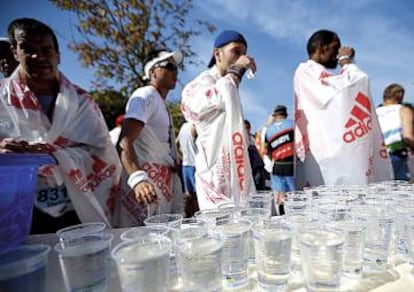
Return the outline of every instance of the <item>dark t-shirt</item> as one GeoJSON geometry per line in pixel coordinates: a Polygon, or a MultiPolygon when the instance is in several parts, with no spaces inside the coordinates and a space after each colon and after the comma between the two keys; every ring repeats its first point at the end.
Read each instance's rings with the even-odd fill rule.
{"type": "Polygon", "coordinates": [[[288,176],[293,176],[294,172],[294,125],[292,120],[285,119],[285,120],[275,122],[267,128],[265,137],[265,141],[267,145],[269,155],[274,163],[273,170],[273,175],[288,176]]]}

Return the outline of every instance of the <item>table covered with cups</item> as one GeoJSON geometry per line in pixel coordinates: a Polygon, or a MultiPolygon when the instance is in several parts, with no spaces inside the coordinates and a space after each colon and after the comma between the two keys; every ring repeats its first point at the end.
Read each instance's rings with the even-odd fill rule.
{"type": "MultiPolygon", "coordinates": [[[[284,204],[286,215],[271,217],[270,211],[271,193],[257,193],[251,203],[241,207],[227,204],[217,209],[199,211],[192,219],[182,219],[175,215],[148,218],[146,227],[114,229],[104,230],[98,241],[111,240],[111,256],[108,261],[107,291],[305,291],[309,289],[316,291],[405,291],[414,290],[414,278],[411,264],[413,252],[414,210],[412,186],[398,183],[378,184],[367,187],[337,187],[323,186],[298,192],[288,193],[284,204]]],[[[77,269],[69,269],[73,264],[65,261],[72,243],[64,241],[59,243],[50,254],[46,270],[46,291],[59,291],[68,286],[68,277],[76,278],[77,269]],[[68,269],[74,274],[68,276],[68,269]]],[[[54,246],[60,241],[56,234],[29,235],[26,244],[44,243],[54,246]]]]}

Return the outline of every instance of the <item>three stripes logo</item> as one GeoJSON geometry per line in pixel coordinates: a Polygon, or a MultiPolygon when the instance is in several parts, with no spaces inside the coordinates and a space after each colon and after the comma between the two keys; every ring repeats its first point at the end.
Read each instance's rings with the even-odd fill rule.
{"type": "Polygon", "coordinates": [[[346,123],[344,127],[348,130],[343,134],[343,141],[347,143],[351,143],[367,134],[372,130],[371,109],[371,103],[369,98],[360,92],[359,92],[355,100],[356,102],[350,113],[350,117],[346,123]]]}

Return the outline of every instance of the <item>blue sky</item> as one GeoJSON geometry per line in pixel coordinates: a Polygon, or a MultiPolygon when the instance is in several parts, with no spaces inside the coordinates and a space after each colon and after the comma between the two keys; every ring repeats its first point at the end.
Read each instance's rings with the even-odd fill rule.
{"type": "MultiPolygon", "coordinates": [[[[356,62],[370,77],[371,94],[376,105],[381,102],[383,89],[389,84],[396,82],[404,86],[406,90],[405,102],[414,103],[414,82],[413,69],[414,40],[413,36],[414,22],[412,15],[414,11],[414,2],[410,0],[365,0],[353,1],[333,0],[329,1],[291,0],[194,0],[194,8],[192,17],[207,19],[217,27],[217,31],[213,35],[206,33],[192,40],[191,44],[201,60],[207,63],[211,55],[215,35],[220,31],[226,29],[235,29],[244,34],[248,42],[248,54],[254,57],[258,67],[256,78],[252,80],[243,80],[240,89],[245,118],[251,120],[253,131],[261,127],[277,104],[285,104],[292,114],[293,102],[292,77],[298,64],[306,60],[306,43],[310,35],[318,29],[329,29],[338,33],[343,44],[353,46],[356,51],[356,62]]],[[[76,33],[76,19],[72,14],[58,10],[45,0],[20,1],[16,0],[1,6],[0,35],[5,35],[8,23],[16,17],[33,17],[45,22],[56,30],[61,48],[61,70],[73,81],[86,89],[90,89],[90,83],[93,78],[93,70],[82,68],[75,54],[67,49],[67,43],[76,33]]],[[[187,67],[186,72],[180,72],[180,81],[184,84],[196,76],[203,68],[199,67],[187,67]]],[[[171,99],[179,99],[182,86],[178,85],[170,95],[171,99]]]]}

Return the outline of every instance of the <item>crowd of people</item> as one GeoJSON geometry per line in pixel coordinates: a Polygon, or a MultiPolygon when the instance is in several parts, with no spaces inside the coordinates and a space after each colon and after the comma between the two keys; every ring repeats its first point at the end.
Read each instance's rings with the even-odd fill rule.
{"type": "Polygon", "coordinates": [[[289,119],[286,105],[277,105],[265,126],[255,137],[250,133],[251,125],[244,117],[239,87],[247,70],[254,73],[257,68],[253,57],[247,54],[248,42],[241,33],[231,30],[222,31],[215,39],[208,68],[186,85],[182,92],[181,108],[186,121],[181,127],[178,137],[174,136],[174,126],[166,101],[169,91],[175,88],[179,66],[184,59],[180,51],[159,50],[152,52],[144,66],[145,75],[148,85],[136,89],[129,98],[124,113],[117,121],[117,128],[109,133],[100,109],[87,92],[74,84],[59,70],[60,54],[58,42],[54,31],[44,23],[30,18],[18,18],[9,23],[8,37],[0,39],[0,69],[4,77],[0,82],[0,154],[9,152],[50,154],[56,159],[57,165],[40,167],[33,211],[32,233],[54,232],[63,227],[81,222],[102,221],[113,227],[141,226],[144,219],[151,215],[165,213],[181,213],[190,217],[199,209],[215,208],[229,202],[242,206],[250,195],[260,190],[273,190],[276,213],[282,214],[284,194],[307,186],[328,185],[363,185],[373,182],[395,179],[411,180],[410,152],[414,150],[413,113],[412,108],[402,104],[405,89],[397,84],[389,85],[384,92],[384,104],[375,109],[370,95],[368,75],[353,62],[355,52],[353,48],[341,45],[340,39],[336,33],[326,30],[317,31],[308,39],[307,50],[309,59],[298,66],[294,76],[294,119],[289,119]],[[338,65],[342,68],[338,74],[332,72],[338,65]]]}

